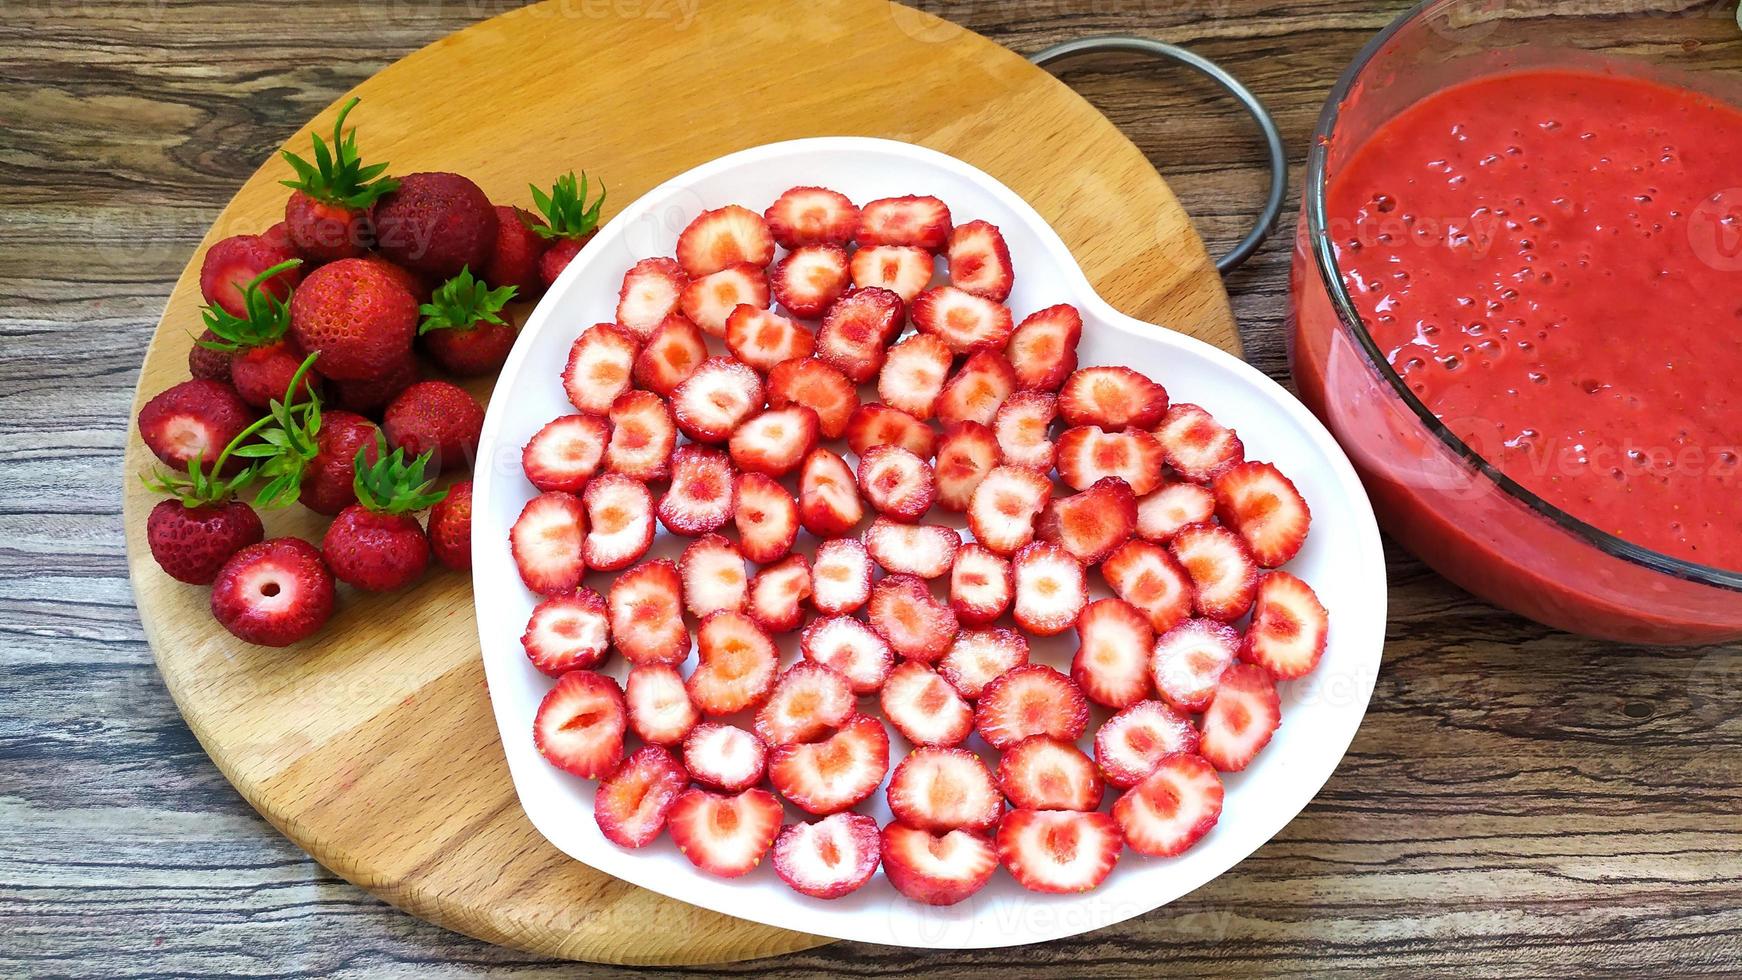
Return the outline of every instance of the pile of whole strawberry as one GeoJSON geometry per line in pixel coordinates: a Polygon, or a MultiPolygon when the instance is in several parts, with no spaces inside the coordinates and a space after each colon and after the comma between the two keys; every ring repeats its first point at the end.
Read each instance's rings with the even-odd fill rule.
{"type": "Polygon", "coordinates": [[[323,626],[336,606],[336,580],[370,592],[397,589],[417,581],[433,557],[454,568],[470,569],[470,481],[436,490],[436,475],[465,469],[475,457],[484,413],[477,399],[450,380],[421,380],[419,351],[450,376],[491,375],[503,364],[517,334],[503,307],[545,289],[597,229],[604,193],[589,203],[585,178],[561,177],[548,194],[532,188],[543,220],[517,208],[493,205],[473,181],[451,172],[386,177],[386,163],[362,164],[353,131],[343,129],[355,98],[341,108],[330,141],[314,136],[312,162],[285,152],[294,174],[283,220],[262,234],[230,236],[211,245],[200,270],[205,330],[188,355],[190,378],[146,402],[137,419],[142,440],[170,470],[146,476],[146,486],[168,495],[150,513],[146,532],[152,555],[169,575],[187,583],[212,585],[212,613],[233,635],[253,643],[279,647],[306,638],[323,626]],[[294,536],[267,540],[258,510],[299,503],[332,519],[319,548],[294,536]],[[427,532],[414,514],[431,507],[427,532]]]}
{"type": "Polygon", "coordinates": [[[982,220],[954,226],[945,203],[927,196],[875,200],[859,208],[834,190],[789,189],[762,215],[735,205],[703,213],[680,234],[674,257],[642,260],[625,274],[614,323],[594,324],[576,339],[562,381],[578,413],[550,421],[524,448],[525,475],[539,491],[512,526],[511,550],[527,587],[542,596],[521,639],[534,666],[557,679],[537,711],[534,740],[551,764],[599,781],[594,815],[604,836],[625,848],[649,845],[665,828],[695,866],[722,877],[746,874],[771,849],[777,875],[802,894],[831,899],[863,886],[880,862],[893,886],[916,901],[950,905],[981,889],[1000,863],[1027,889],[1068,893],[1098,886],[1125,847],[1151,857],[1181,854],[1218,821],[1224,772],[1247,767],[1281,721],[1276,682],[1312,671],[1325,647],[1328,616],[1309,586],[1283,570],[1306,537],[1310,511],[1292,483],[1269,463],[1244,461],[1241,441],[1200,406],[1171,403],[1162,385],[1126,367],[1077,367],[1081,316],[1067,304],[1039,310],[1017,324],[1006,306],[1014,274],[1000,230],[982,220]],[[1080,644],[1068,675],[1031,659],[1027,638],[1076,630],[1080,644]],[[653,543],[656,522],[691,542],[678,559],[637,563],[653,543]],[[886,779],[890,824],[853,812],[886,779]],[[934,505],[964,514],[973,540],[925,518],[934,505]],[[782,670],[774,636],[800,630],[801,659],[782,670]],[[631,665],[624,686],[599,671],[614,646],[631,665]],[[603,596],[582,584],[588,570],[621,570],[603,596]],[[1114,596],[1089,602],[1089,572],[1096,567],[1114,596]],[[889,723],[912,748],[892,768],[889,723]],[[1091,704],[1100,718],[1091,756],[1075,744],[1090,730],[1091,704]],[[809,559],[794,549],[801,528],[818,540],[809,559]],[[696,665],[683,677],[692,643],[685,612],[696,619],[696,665]],[[816,820],[785,825],[782,800],[816,820]],[[966,744],[974,733],[998,758],[994,766],[966,744]],[[823,444],[843,437],[857,465],[823,444]],[[875,382],[877,401],[861,402],[859,386],[875,382]],[[948,282],[932,285],[941,254],[948,282]],[[882,718],[860,710],[872,696],[882,718]]]}

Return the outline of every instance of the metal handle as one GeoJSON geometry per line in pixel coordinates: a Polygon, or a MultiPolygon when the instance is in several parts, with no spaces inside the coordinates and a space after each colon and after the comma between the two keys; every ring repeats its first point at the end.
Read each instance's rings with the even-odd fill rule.
{"type": "Polygon", "coordinates": [[[1052,46],[1030,55],[1028,60],[1039,66],[1071,56],[1088,53],[1115,52],[1144,54],[1185,65],[1219,85],[1236,99],[1256,121],[1267,145],[1269,160],[1270,179],[1267,199],[1254,228],[1230,251],[1216,260],[1216,270],[1224,275],[1239,266],[1257,250],[1272,232],[1282,209],[1286,187],[1287,159],[1281,135],[1273,118],[1258,98],[1232,75],[1215,63],[1181,47],[1141,37],[1110,35],[1073,40],[1052,46]]]}

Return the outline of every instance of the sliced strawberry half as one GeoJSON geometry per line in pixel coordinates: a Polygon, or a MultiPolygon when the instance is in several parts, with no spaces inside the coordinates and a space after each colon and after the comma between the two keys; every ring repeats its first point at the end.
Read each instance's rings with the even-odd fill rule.
{"type": "Polygon", "coordinates": [[[739,535],[739,548],[745,558],[759,564],[767,564],[781,559],[789,553],[796,539],[799,527],[799,514],[796,501],[779,482],[763,473],[742,473],[737,479],[735,507],[733,513],[734,523],[739,535]]]}
{"type": "Polygon", "coordinates": [[[625,685],[629,728],[645,742],[667,746],[680,744],[691,732],[699,720],[699,714],[689,699],[682,676],[675,665],[667,663],[646,663],[631,667],[625,685]]]}
{"type": "Polygon", "coordinates": [[[678,261],[667,257],[641,259],[627,271],[623,279],[615,315],[616,323],[643,341],[650,339],[667,317],[678,310],[682,294],[689,281],[678,261]]]}
{"type": "Polygon", "coordinates": [[[854,476],[840,456],[825,448],[817,448],[807,455],[801,469],[798,501],[801,521],[805,529],[821,538],[848,533],[864,516],[864,505],[859,495],[854,476]]]}
{"type": "Polygon", "coordinates": [[[664,828],[670,810],[687,785],[685,771],[666,748],[656,745],[647,745],[632,753],[615,772],[601,782],[595,795],[594,816],[603,836],[622,847],[639,848],[653,842],[664,828]]]}
{"type": "Polygon", "coordinates": [[[633,365],[639,350],[640,339],[617,325],[600,323],[588,328],[574,341],[562,375],[562,382],[569,401],[581,412],[596,415],[606,415],[617,397],[630,388],[633,365]]]}
{"type": "Polygon", "coordinates": [[[938,251],[947,244],[951,230],[951,217],[948,207],[935,196],[910,196],[876,199],[861,207],[860,223],[855,236],[860,246],[891,245],[908,245],[938,251]]]}
{"type": "Polygon", "coordinates": [[[1192,604],[1191,582],[1186,572],[1165,548],[1145,541],[1131,540],[1115,549],[1100,565],[1101,575],[1117,596],[1140,611],[1158,634],[1173,628],[1191,614],[1192,604]]]}
{"type": "Polygon", "coordinates": [[[958,829],[939,834],[897,823],[890,823],[882,831],[881,861],[890,884],[906,897],[932,906],[947,906],[959,903],[983,888],[998,867],[997,851],[990,839],[981,833],[958,829]]]}
{"type": "Polygon", "coordinates": [[[705,715],[717,717],[760,706],[771,693],[778,667],[778,652],[769,636],[747,616],[738,612],[723,610],[708,615],[701,623],[697,635],[698,664],[685,683],[691,699],[705,715]]]}
{"type": "Polygon", "coordinates": [[[1168,409],[1169,401],[1167,393],[1161,385],[1132,369],[1120,366],[1080,368],[1069,376],[1060,390],[1060,410],[1067,423],[1073,426],[1096,425],[1110,432],[1129,428],[1148,429],[1159,423],[1168,409]]]}
{"type": "Polygon", "coordinates": [[[939,505],[950,511],[964,512],[969,509],[974,492],[985,478],[999,463],[999,450],[994,433],[984,424],[969,421],[948,425],[938,442],[934,470],[939,505]]]}
{"type": "Polygon", "coordinates": [[[888,805],[896,819],[909,826],[930,831],[945,831],[956,829],[985,830],[998,822],[1002,809],[1002,800],[992,774],[982,759],[973,752],[962,748],[922,745],[914,748],[895,768],[886,791],[888,805]]]}
{"type": "Polygon", "coordinates": [[[761,378],[749,367],[727,357],[712,357],[705,362],[672,392],[672,406],[678,429],[693,441],[705,443],[724,443],[746,418],[761,410],[764,404],[764,388],[761,378]]]}
{"type": "Polygon", "coordinates": [[[644,389],[667,397],[708,358],[705,336],[696,325],[680,314],[674,314],[666,318],[653,329],[641,351],[637,354],[633,367],[633,382],[644,389]]]}
{"type": "Polygon", "coordinates": [[[1255,561],[1241,537],[1227,528],[1212,524],[1197,524],[1181,529],[1169,544],[1170,550],[1191,580],[1193,607],[1199,615],[1228,622],[1236,621],[1251,608],[1256,593],[1257,571],[1255,561]]]}
{"type": "Polygon", "coordinates": [[[601,463],[611,430],[605,419],[594,415],[574,414],[559,417],[543,426],[528,442],[522,451],[522,466],[529,482],[540,491],[560,491],[579,494],[601,463]]]}
{"type": "Polygon", "coordinates": [[[652,495],[643,483],[617,473],[606,473],[589,482],[582,498],[587,514],[587,530],[583,547],[586,565],[594,571],[613,571],[625,568],[640,559],[650,547],[655,532],[652,495]]]}
{"type": "Polygon", "coordinates": [[[785,475],[797,469],[805,457],[819,443],[820,431],[817,416],[812,410],[801,405],[790,405],[783,408],[768,409],[745,422],[730,436],[729,449],[733,463],[742,471],[777,477],[785,475]]]}
{"type": "Polygon", "coordinates": [[[1133,786],[1145,779],[1163,758],[1175,753],[1196,753],[1200,735],[1189,718],[1161,701],[1145,700],[1127,706],[1108,719],[1096,733],[1094,744],[1097,762],[1108,783],[1121,788],[1133,786]]]}
{"type": "Polygon", "coordinates": [[[676,248],[677,261],[691,278],[701,277],[743,263],[763,268],[773,259],[775,243],[770,227],[761,215],[737,205],[728,205],[721,208],[702,212],[680,233],[676,248]]]}
{"type": "Polygon", "coordinates": [[[1084,608],[1076,625],[1080,643],[1071,664],[1071,675],[1092,702],[1116,709],[1125,707],[1147,698],[1151,694],[1150,661],[1155,635],[1146,617],[1134,607],[1119,598],[1103,598],[1090,603],[1084,608]]]}
{"type": "Polygon", "coordinates": [[[968,625],[982,625],[994,621],[1008,609],[1013,598],[1014,586],[1011,568],[1008,560],[976,542],[969,542],[957,550],[951,567],[950,602],[960,621],[968,625]]]}
{"type": "Polygon", "coordinates": [[[570,493],[553,491],[540,494],[526,504],[510,530],[511,551],[522,579],[528,588],[541,595],[554,596],[569,593],[578,587],[586,570],[582,548],[585,531],[585,513],[580,500],[570,493]]]}
{"type": "Polygon", "coordinates": [[[864,498],[878,513],[897,520],[911,522],[919,519],[930,509],[936,497],[935,479],[931,465],[912,452],[899,446],[884,445],[872,448],[860,455],[857,474],[857,485],[864,498]]]}
{"type": "Polygon", "coordinates": [[[993,425],[998,410],[1015,389],[1015,376],[1002,352],[982,350],[970,355],[943,387],[934,406],[934,415],[945,425],[963,421],[973,421],[985,426],[993,425]]]}
{"type": "Polygon", "coordinates": [[[972,731],[973,711],[957,691],[942,677],[925,664],[912,660],[905,660],[889,674],[880,694],[880,705],[886,718],[903,736],[916,745],[952,746],[961,744],[972,731]]]}
{"type": "Polygon", "coordinates": [[[881,688],[892,668],[893,654],[887,643],[863,622],[850,616],[823,616],[812,620],[801,633],[800,648],[805,659],[833,669],[847,679],[849,686],[856,695],[874,694],[881,688]]]}
{"type": "Polygon", "coordinates": [[[1191,483],[1171,483],[1163,486],[1139,500],[1136,531],[1137,536],[1152,542],[1165,544],[1182,528],[1190,524],[1209,522],[1214,515],[1215,498],[1207,488],[1191,483]]]}
{"type": "Polygon", "coordinates": [[[1135,495],[1142,497],[1162,483],[1162,459],[1159,445],[1149,433],[1139,430],[1109,432],[1093,425],[1072,427],[1060,435],[1057,448],[1057,466],[1061,480],[1074,489],[1083,490],[1110,476],[1124,481],[1135,495]]]}
{"type": "Polygon", "coordinates": [[[1152,651],[1150,665],[1152,681],[1163,700],[1179,711],[1200,712],[1207,706],[1221,677],[1238,656],[1239,634],[1226,624],[1204,618],[1185,621],[1158,636],[1152,651]]]}
{"type": "Polygon", "coordinates": [[[850,450],[861,457],[874,448],[886,445],[900,446],[923,460],[931,459],[936,449],[936,432],[923,421],[899,409],[879,403],[866,403],[857,408],[849,420],[846,437],[850,450]]]}
{"type": "Polygon", "coordinates": [[[665,400],[648,391],[632,390],[623,394],[611,407],[610,416],[612,428],[604,459],[605,468],[611,472],[646,482],[663,479],[670,474],[670,461],[677,439],[676,423],[665,400]]]}
{"type": "Polygon", "coordinates": [[[902,524],[880,516],[862,535],[862,541],[872,559],[888,573],[912,575],[928,579],[938,577],[950,571],[961,544],[960,533],[952,528],[935,525],[902,524]]]}
{"type": "Polygon", "coordinates": [[[939,673],[966,699],[975,700],[982,696],[987,685],[1011,670],[1029,663],[1030,651],[1027,639],[1019,632],[1004,628],[961,631],[938,666],[939,673]]]}
{"type": "Polygon", "coordinates": [[[760,788],[749,789],[734,796],[724,796],[692,787],[679,796],[667,815],[667,828],[682,854],[699,869],[720,877],[738,877],[752,870],[768,850],[779,831],[784,813],[779,800],[771,793],[760,788]]]}
{"type": "Polygon", "coordinates": [[[1167,463],[1185,479],[1199,483],[1208,483],[1229,467],[1241,462],[1244,457],[1244,445],[1235,433],[1218,422],[1205,409],[1193,404],[1173,404],[1154,431],[1167,463]]]}
{"type": "Polygon", "coordinates": [[[820,741],[780,745],[771,752],[768,775],[776,790],[790,802],[809,813],[820,815],[831,814],[851,808],[870,796],[882,782],[889,769],[889,739],[882,723],[869,715],[855,715],[847,720],[835,733],[820,741]]]}
{"type": "Polygon", "coordinates": [[[737,792],[761,782],[766,770],[768,747],[758,735],[734,726],[713,722],[703,722],[696,725],[683,743],[683,760],[690,777],[703,785],[728,792],[737,792]]]}
{"type": "Polygon", "coordinates": [[[682,553],[679,562],[685,604],[692,615],[702,618],[721,611],[742,612],[748,600],[748,574],[745,561],[735,544],[721,535],[709,534],[691,543],[682,553]]]}
{"type": "Polygon", "coordinates": [[[1217,513],[1223,523],[1237,531],[1256,560],[1262,567],[1275,568],[1292,559],[1303,545],[1310,526],[1310,510],[1294,484],[1271,463],[1243,462],[1226,469],[1215,478],[1212,488],[1217,501],[1217,513]]]}
{"type": "Polygon", "coordinates": [[[936,399],[948,377],[954,357],[944,342],[929,334],[915,333],[889,349],[878,377],[878,396],[886,404],[920,420],[928,419],[932,416],[936,399]]]}
{"type": "Polygon", "coordinates": [[[1307,583],[1286,572],[1276,571],[1266,575],[1259,584],[1251,623],[1242,642],[1240,653],[1241,659],[1261,666],[1277,679],[1291,679],[1305,676],[1316,667],[1326,647],[1328,631],[1328,614],[1316,594],[1307,583]]]}
{"type": "Polygon", "coordinates": [[[1008,465],[1023,466],[1045,472],[1052,470],[1055,460],[1057,447],[1050,437],[1050,429],[1056,414],[1056,396],[1048,392],[1024,390],[1013,393],[999,408],[994,418],[993,429],[999,445],[1001,462],[1008,465]]]}
{"type": "Polygon", "coordinates": [[[1001,303],[1006,300],[1013,286],[1014,273],[1007,246],[998,227],[982,220],[976,220],[953,228],[947,249],[949,276],[952,285],[967,292],[1001,303]]]}
{"type": "Polygon", "coordinates": [[[936,599],[923,580],[907,575],[889,575],[879,580],[872,588],[867,615],[871,627],[884,638],[898,655],[928,663],[935,662],[947,652],[959,628],[953,612],[948,605],[936,599]]]}
{"type": "Polygon", "coordinates": [[[975,730],[996,750],[1007,750],[1029,735],[1043,734],[1072,743],[1085,732],[1088,719],[1088,706],[1082,692],[1070,678],[1043,664],[1026,664],[1012,668],[986,684],[976,704],[975,730]]]}
{"type": "Polygon", "coordinates": [[[1117,800],[1112,811],[1127,845],[1137,853],[1154,857],[1168,857],[1183,853],[1210,831],[1219,820],[1224,798],[1224,789],[1219,775],[1209,762],[1196,754],[1168,755],[1160,760],[1152,773],[1117,800]]]}
{"type": "Polygon", "coordinates": [[[1224,672],[1203,714],[1199,753],[1220,771],[1239,771],[1245,769],[1268,742],[1281,723],[1280,702],[1274,682],[1265,670],[1255,665],[1235,663],[1224,672]]]}
{"type": "Polygon", "coordinates": [[[1073,744],[1044,735],[1034,735],[1019,741],[1002,756],[997,774],[1000,789],[1017,809],[1090,811],[1098,808],[1104,793],[1103,781],[1093,761],[1073,744]]]}
{"type": "Polygon", "coordinates": [[[770,299],[770,283],[762,266],[745,263],[730,266],[693,280],[686,286],[680,303],[683,315],[706,333],[715,337],[724,337],[728,318],[736,308],[746,305],[759,310],[766,309],[770,299]]]}
{"type": "Polygon", "coordinates": [[[1000,861],[1021,886],[1032,891],[1057,894],[1085,892],[1098,886],[1109,875],[1124,845],[1118,824],[1111,815],[1101,812],[1083,812],[1064,810],[1018,810],[1006,814],[998,829],[997,844],[1000,861]]]}
{"type": "Polygon", "coordinates": [[[613,642],[632,664],[676,664],[686,660],[692,641],[682,617],[682,581],[676,565],[666,558],[639,565],[617,576],[607,595],[613,642]]]}
{"type": "Polygon", "coordinates": [[[1058,545],[1084,566],[1097,564],[1132,537],[1137,519],[1137,498],[1125,480],[1107,476],[1081,492],[1068,497],[1052,500],[1037,522],[1037,534],[1041,540],[1058,545]]]}
{"type": "Polygon", "coordinates": [[[770,408],[778,409],[795,405],[807,407],[816,413],[823,438],[839,438],[845,432],[853,412],[859,405],[858,391],[854,384],[837,369],[814,357],[783,362],[772,369],[768,377],[767,391],[770,408]]]}
{"type": "Polygon", "coordinates": [[[1010,556],[1035,538],[1035,521],[1051,500],[1052,482],[1044,475],[1023,467],[999,466],[986,475],[974,492],[968,510],[968,526],[979,543],[1001,555],[1010,556]]]}
{"type": "Polygon", "coordinates": [[[657,513],[660,523],[675,534],[692,537],[711,533],[724,526],[732,514],[735,501],[735,472],[725,451],[696,445],[686,445],[677,448],[671,456],[671,483],[659,501],[657,513]]]}
{"type": "Polygon", "coordinates": [[[769,310],[741,304],[728,315],[725,328],[725,344],[738,360],[764,373],[780,362],[791,359],[809,357],[814,349],[814,335],[802,325],[769,310]]]}
{"type": "Polygon", "coordinates": [[[557,768],[581,778],[598,779],[613,772],[623,759],[626,707],[622,691],[612,678],[587,670],[573,670],[560,677],[541,702],[534,720],[535,744],[542,755],[557,768]]]}
{"type": "Polygon", "coordinates": [[[861,814],[838,813],[814,822],[787,825],[775,841],[772,862],[778,876],[798,893],[821,899],[834,899],[853,892],[868,882],[880,862],[881,836],[875,819],[861,814]]]}
{"type": "Polygon", "coordinates": [[[945,285],[925,290],[912,300],[910,317],[918,331],[938,337],[955,354],[969,354],[979,351],[1001,352],[1013,333],[1013,320],[1009,309],[999,302],[953,286],[945,285]]]}
{"type": "Polygon", "coordinates": [[[835,367],[856,384],[867,382],[877,375],[884,361],[886,347],[899,331],[904,320],[904,305],[897,293],[876,287],[850,289],[830,306],[819,327],[816,339],[816,357],[835,367]]]}
{"type": "Polygon", "coordinates": [[[1029,633],[1039,636],[1058,635],[1075,624],[1087,601],[1087,583],[1082,565],[1060,546],[1048,542],[1036,541],[1024,546],[1013,559],[1014,600],[1013,615],[1019,625],[1029,633]]]}
{"type": "Polygon", "coordinates": [[[765,630],[773,634],[789,632],[797,629],[803,620],[803,603],[810,597],[812,589],[810,565],[802,555],[791,555],[757,572],[749,583],[748,614],[765,630]]]}
{"type": "Polygon", "coordinates": [[[847,290],[850,282],[849,261],[846,251],[837,245],[816,244],[797,247],[773,267],[770,277],[770,285],[774,300],[795,316],[812,319],[822,316],[847,290]]]}
{"type": "Polygon", "coordinates": [[[545,599],[535,607],[521,641],[530,660],[541,672],[554,677],[576,669],[591,669],[603,662],[608,654],[610,641],[605,602],[598,593],[579,587],[574,593],[545,599]]]}
{"type": "Polygon", "coordinates": [[[754,723],[755,732],[768,745],[775,746],[818,739],[840,726],[855,712],[856,699],[845,678],[831,669],[802,658],[782,672],[767,703],[758,711],[754,723]]]}
{"type": "Polygon", "coordinates": [[[934,273],[934,257],[932,252],[916,246],[864,246],[855,252],[849,265],[854,287],[879,287],[895,293],[906,303],[912,302],[930,283],[934,273]]]}
{"type": "Polygon", "coordinates": [[[846,245],[852,241],[860,223],[860,210],[845,195],[830,189],[811,186],[799,186],[785,191],[763,214],[775,241],[784,248],[793,249],[808,245],[821,244],[846,245]]]}
{"type": "Polygon", "coordinates": [[[1078,366],[1076,349],[1081,337],[1083,325],[1080,313],[1069,304],[1059,304],[1032,313],[1015,328],[1005,348],[1006,355],[1012,365],[1020,389],[1057,391],[1078,366]]]}
{"type": "Polygon", "coordinates": [[[813,562],[813,603],[818,611],[826,615],[837,616],[854,612],[867,602],[871,593],[872,561],[861,540],[849,538],[825,540],[816,547],[813,562]]]}

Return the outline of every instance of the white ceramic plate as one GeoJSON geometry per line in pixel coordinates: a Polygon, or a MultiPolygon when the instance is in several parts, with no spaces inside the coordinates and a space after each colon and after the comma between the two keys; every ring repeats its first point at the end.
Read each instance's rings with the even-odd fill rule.
{"type": "MultiPolygon", "coordinates": [[[[1155,909],[1213,879],[1272,837],[1310,801],[1340,761],[1365,712],[1380,661],[1386,611],[1385,570],[1373,512],[1349,462],[1323,426],[1285,390],[1239,359],[1202,342],[1124,316],[1098,297],[1058,236],[1031,207],[989,175],[943,154],[898,142],[859,138],[817,138],[766,145],[720,158],[661,184],[613,219],[568,268],[530,316],[502,373],[485,422],[474,499],[475,598],[488,684],[515,788],[529,818],[561,851],[603,872],[685,902],[758,922],[840,939],[941,949],[1016,945],[1087,932],[1155,909]],[[677,233],[701,211],[734,202],[760,211],[791,185],[828,185],[860,203],[886,196],[933,194],[947,202],[957,222],[984,218],[1002,228],[1017,274],[1009,305],[1017,318],[1054,303],[1070,302],[1084,314],[1081,365],[1127,364],[1162,382],[1175,400],[1199,403],[1239,431],[1249,458],[1273,461],[1294,480],[1313,510],[1313,526],[1305,549],[1288,567],[1315,587],[1331,615],[1330,645],[1316,672],[1283,686],[1282,729],[1248,770],[1227,776],[1225,806],[1219,824],[1185,855],[1171,859],[1144,858],[1127,851],[1102,887],[1080,896],[1030,894],[1001,870],[981,892],[955,907],[933,908],[906,900],[879,874],[857,893],[831,902],[804,897],[786,888],[766,861],[742,879],[722,880],[697,871],[665,835],[646,848],[627,851],[605,840],[592,818],[593,785],[546,764],[532,741],[533,715],[552,681],[530,665],[518,641],[536,599],[520,582],[508,546],[509,528],[534,491],[520,471],[520,448],[547,420],[571,412],[558,379],[571,343],[590,323],[612,320],[623,271],[640,258],[672,254],[677,233]]],[[[1074,633],[1034,643],[1034,659],[1068,670],[1074,633]]],[[[661,531],[652,555],[676,557],[686,541],[661,531]]],[[[885,823],[890,817],[881,790],[858,808],[885,823]]],[[[891,728],[893,764],[909,747],[891,728]]],[[[782,638],[786,663],[796,658],[795,633],[782,638]]],[[[586,584],[604,594],[610,576],[592,574],[586,584]]],[[[608,672],[624,677],[622,658],[613,656],[608,672]]],[[[969,744],[996,762],[976,735],[969,744]]],[[[808,554],[813,542],[801,534],[799,548],[808,554]]],[[[874,697],[861,705],[876,714],[874,697]]]]}

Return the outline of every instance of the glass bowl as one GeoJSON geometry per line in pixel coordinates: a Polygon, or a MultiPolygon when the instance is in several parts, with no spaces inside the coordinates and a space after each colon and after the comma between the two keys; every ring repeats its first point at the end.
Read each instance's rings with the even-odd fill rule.
{"type": "Polygon", "coordinates": [[[1732,8],[1703,1],[1671,12],[1618,1],[1579,5],[1535,0],[1430,0],[1408,11],[1370,42],[1338,81],[1320,117],[1311,148],[1291,274],[1290,361],[1300,395],[1338,437],[1363,477],[1382,524],[1392,537],[1454,583],[1498,605],[1553,627],[1604,639],[1653,644],[1721,642],[1742,639],[1742,572],[1695,563],[1622,540],[1559,509],[1511,480],[1434,416],[1395,372],[1367,329],[1345,285],[1328,229],[1327,189],[1355,150],[1398,111],[1447,86],[1489,73],[1541,67],[1577,67],[1636,74],[1705,92],[1742,106],[1742,42],[1732,8]]]}

